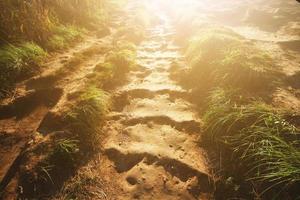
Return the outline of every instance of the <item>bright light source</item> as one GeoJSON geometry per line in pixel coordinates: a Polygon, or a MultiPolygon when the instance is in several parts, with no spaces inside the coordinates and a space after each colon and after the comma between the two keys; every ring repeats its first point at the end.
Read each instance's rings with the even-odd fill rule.
{"type": "Polygon", "coordinates": [[[161,9],[165,9],[171,11],[176,11],[180,12],[183,11],[187,11],[196,6],[204,5],[205,4],[203,0],[149,0],[148,2],[151,6],[161,10],[161,9]]]}

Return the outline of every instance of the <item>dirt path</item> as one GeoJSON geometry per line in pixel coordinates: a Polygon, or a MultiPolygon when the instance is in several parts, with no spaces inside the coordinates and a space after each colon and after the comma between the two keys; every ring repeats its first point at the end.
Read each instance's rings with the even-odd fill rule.
{"type": "Polygon", "coordinates": [[[179,48],[172,43],[173,31],[169,24],[167,19],[162,16],[161,24],[149,29],[147,39],[138,46],[138,59],[139,69],[129,74],[129,84],[119,89],[115,94],[116,111],[111,113],[111,119],[106,126],[107,138],[104,143],[104,151],[107,156],[101,163],[101,172],[111,188],[115,188],[112,195],[114,199],[154,199],[158,200],[179,199],[209,199],[213,188],[204,151],[197,144],[201,123],[194,108],[186,99],[190,94],[169,78],[171,62],[183,60],[179,48]]]}

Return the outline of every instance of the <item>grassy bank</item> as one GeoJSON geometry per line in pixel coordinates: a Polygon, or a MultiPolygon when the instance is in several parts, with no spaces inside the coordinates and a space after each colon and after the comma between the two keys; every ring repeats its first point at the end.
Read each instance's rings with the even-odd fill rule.
{"type": "Polygon", "coordinates": [[[77,169],[88,161],[91,155],[99,150],[102,133],[102,127],[108,111],[110,107],[110,101],[108,93],[93,86],[87,85],[79,91],[69,94],[73,100],[64,113],[60,113],[56,120],[61,122],[63,125],[59,130],[47,135],[43,137],[37,137],[34,144],[28,149],[24,159],[26,164],[21,166],[19,184],[22,188],[22,193],[17,194],[20,198],[39,199],[46,196],[49,197],[56,194],[61,188],[66,180],[73,176],[77,169]]]}
{"type": "Polygon", "coordinates": [[[109,17],[108,12],[118,9],[118,3],[107,1],[48,1],[44,2],[38,1],[29,2],[23,1],[14,2],[5,0],[0,2],[0,7],[2,11],[0,14],[0,73],[1,75],[0,98],[8,96],[14,87],[15,83],[36,73],[40,70],[39,67],[42,59],[46,57],[46,52],[61,50],[67,48],[76,41],[80,40],[84,34],[90,31],[94,31],[98,33],[102,36],[109,34],[108,26],[109,22],[109,17]]]}
{"type": "Polygon", "coordinates": [[[196,92],[200,92],[206,95],[208,91],[215,87],[234,88],[238,88],[242,91],[250,94],[254,96],[262,96],[268,91],[275,87],[277,79],[277,74],[275,66],[271,58],[242,37],[231,31],[224,28],[208,27],[204,27],[197,32],[189,41],[185,50],[187,61],[189,65],[189,69],[184,69],[183,75],[179,72],[179,81],[188,88],[192,88],[196,92]]]}
{"type": "Polygon", "coordinates": [[[20,1],[15,2],[8,0],[3,0],[0,4],[1,12],[0,16],[1,38],[1,42],[5,41],[12,42],[22,40],[29,41],[33,41],[41,45],[45,44],[53,34],[52,30],[54,25],[55,26],[59,24],[67,25],[69,24],[90,29],[100,27],[106,23],[107,13],[110,2],[106,1],[88,0],[77,1],[75,0],[66,0],[60,1],[56,0],[52,1],[30,1],[32,2],[20,1]]]}
{"type": "Polygon", "coordinates": [[[203,116],[205,124],[205,130],[201,137],[201,143],[207,147],[215,163],[215,170],[219,178],[216,182],[217,189],[215,194],[217,199],[243,198],[248,199],[298,199],[297,189],[300,185],[299,176],[300,147],[298,142],[300,134],[299,129],[293,125],[289,118],[294,114],[289,111],[276,109],[268,104],[274,89],[281,84],[281,76],[271,58],[251,42],[227,28],[202,24],[191,32],[185,34],[189,37],[179,41],[183,45],[188,65],[187,69],[174,68],[172,76],[182,85],[192,91],[194,100],[203,116]]]}

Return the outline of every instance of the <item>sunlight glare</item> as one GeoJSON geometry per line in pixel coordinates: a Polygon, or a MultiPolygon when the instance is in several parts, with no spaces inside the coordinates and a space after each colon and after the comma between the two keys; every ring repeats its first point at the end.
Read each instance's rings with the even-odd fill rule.
{"type": "Polygon", "coordinates": [[[151,0],[153,1],[148,1],[148,5],[150,5],[150,7],[155,8],[156,11],[160,11],[165,10],[169,12],[176,13],[188,12],[195,8],[196,7],[203,6],[205,5],[204,0],[184,0],[186,1],[178,0],[151,0]]]}

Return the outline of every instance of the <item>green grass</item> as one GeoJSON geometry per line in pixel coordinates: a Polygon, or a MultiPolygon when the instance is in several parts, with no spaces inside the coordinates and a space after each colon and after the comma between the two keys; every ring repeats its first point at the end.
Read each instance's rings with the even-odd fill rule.
{"type": "MultiPolygon", "coordinates": [[[[233,160],[227,160],[231,165],[235,165],[236,172],[240,177],[245,176],[246,180],[253,181],[257,184],[264,184],[258,189],[260,194],[269,193],[280,196],[282,192],[286,192],[300,183],[300,156],[299,143],[300,133],[298,129],[283,118],[284,113],[260,102],[246,103],[249,101],[233,92],[228,92],[219,89],[212,94],[210,98],[210,103],[204,117],[206,125],[206,129],[203,136],[205,141],[214,143],[221,146],[220,151],[231,152],[227,158],[236,158],[233,160]]],[[[228,170],[225,166],[224,171],[228,170]]]]}
{"type": "MultiPolygon", "coordinates": [[[[28,78],[33,75],[40,71],[40,65],[42,61],[47,55],[44,49],[38,45],[32,42],[25,42],[18,44],[14,45],[10,44],[0,47],[0,80],[1,84],[0,89],[0,99],[8,95],[14,87],[15,83],[23,79],[28,78]]],[[[77,39],[81,38],[83,31],[73,26],[68,26],[58,25],[60,26],[55,26],[51,29],[52,35],[49,39],[46,45],[47,50],[56,50],[64,48],[68,46],[77,39]]]]}
{"type": "Polygon", "coordinates": [[[269,187],[264,191],[262,193],[278,185],[284,189],[288,189],[289,187],[300,183],[300,156],[299,143],[296,141],[290,141],[286,139],[290,136],[295,138],[295,134],[294,128],[285,121],[279,118],[270,118],[265,119],[261,124],[246,128],[240,131],[240,133],[236,135],[228,137],[228,144],[233,147],[234,152],[239,155],[241,160],[246,164],[249,170],[247,175],[248,179],[262,182],[269,183],[269,187]]]}
{"type": "Polygon", "coordinates": [[[104,121],[106,115],[109,110],[110,106],[110,102],[108,94],[100,89],[95,87],[89,87],[81,94],[79,98],[79,102],[74,105],[65,117],[65,120],[72,132],[78,135],[79,139],[80,147],[86,150],[94,150],[98,148],[99,140],[100,142],[101,126],[104,121]]]}
{"type": "Polygon", "coordinates": [[[19,45],[8,45],[1,47],[0,52],[0,64],[1,68],[0,75],[0,80],[1,84],[0,89],[0,96],[4,96],[7,95],[17,81],[23,78],[25,78],[39,71],[39,65],[43,59],[47,54],[43,49],[34,43],[26,42],[19,45]]]}
{"type": "Polygon", "coordinates": [[[76,155],[79,151],[78,143],[79,141],[78,140],[70,139],[63,139],[59,140],[54,148],[53,152],[50,155],[51,163],[54,163],[52,164],[56,165],[59,163],[63,162],[64,166],[73,166],[76,161],[75,156],[76,158],[76,155]]]}
{"type": "Polygon", "coordinates": [[[78,39],[81,39],[84,32],[84,30],[80,29],[77,27],[69,25],[65,26],[66,25],[55,25],[51,30],[53,35],[50,37],[46,45],[46,48],[50,50],[57,50],[62,49],[67,47],[73,42],[78,39]]]}

